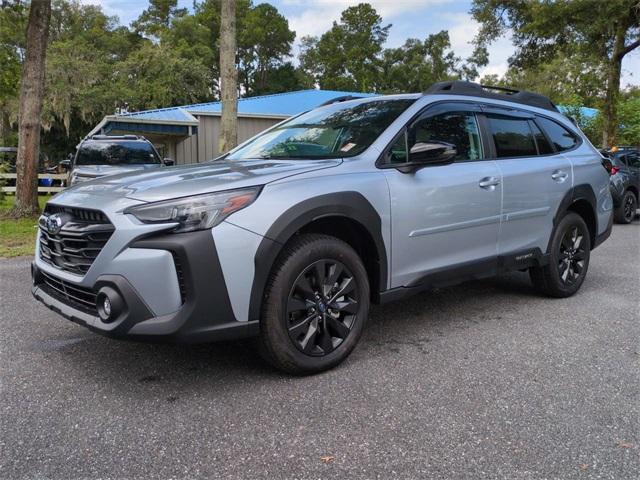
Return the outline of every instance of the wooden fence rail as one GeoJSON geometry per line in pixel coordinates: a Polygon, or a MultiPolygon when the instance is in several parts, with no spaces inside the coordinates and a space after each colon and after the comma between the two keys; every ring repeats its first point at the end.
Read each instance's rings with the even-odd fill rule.
{"type": "MultiPolygon", "coordinates": [[[[38,193],[53,193],[62,191],[65,187],[68,176],[67,174],[48,174],[38,174],[38,179],[44,179],[59,180],[62,186],[38,186],[38,193]]],[[[0,173],[0,178],[11,180],[16,180],[18,174],[12,173],[0,173]]],[[[7,193],[16,193],[16,186],[4,186],[1,190],[7,193]]]]}

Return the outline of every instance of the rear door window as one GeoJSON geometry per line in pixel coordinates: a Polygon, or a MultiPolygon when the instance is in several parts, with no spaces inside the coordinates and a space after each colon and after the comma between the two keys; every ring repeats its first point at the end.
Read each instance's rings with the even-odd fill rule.
{"type": "Polygon", "coordinates": [[[628,154],[627,155],[627,162],[628,166],[635,169],[640,168],[640,155],[636,152],[632,152],[628,154]]]}
{"type": "Polygon", "coordinates": [[[513,118],[505,116],[492,114],[488,114],[487,119],[489,126],[490,132],[493,138],[496,150],[496,154],[498,158],[524,157],[537,156],[537,151],[532,130],[529,125],[529,121],[524,118],[513,118]]]}
{"type": "Polygon", "coordinates": [[[578,139],[575,135],[555,121],[542,117],[537,117],[536,121],[542,128],[550,139],[557,151],[565,151],[571,149],[577,145],[578,139]]]}
{"type": "Polygon", "coordinates": [[[542,155],[546,155],[554,153],[554,150],[549,141],[543,133],[534,122],[530,122],[530,126],[533,131],[537,146],[538,150],[538,154],[542,155]]]}

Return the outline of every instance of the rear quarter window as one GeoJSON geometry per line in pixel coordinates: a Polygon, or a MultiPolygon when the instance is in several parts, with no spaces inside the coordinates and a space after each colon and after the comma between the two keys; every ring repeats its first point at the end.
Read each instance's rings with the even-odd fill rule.
{"type": "Polygon", "coordinates": [[[557,151],[565,151],[574,148],[578,142],[578,137],[560,124],[552,120],[542,117],[537,117],[536,121],[545,132],[557,151]]]}

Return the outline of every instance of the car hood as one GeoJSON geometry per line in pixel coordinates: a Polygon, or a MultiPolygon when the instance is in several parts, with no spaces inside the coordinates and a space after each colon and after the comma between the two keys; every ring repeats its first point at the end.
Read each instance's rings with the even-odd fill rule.
{"type": "Polygon", "coordinates": [[[160,167],[162,164],[137,164],[133,165],[87,165],[77,166],[73,169],[73,173],[86,177],[100,177],[108,175],[112,175],[156,168],[160,167]]]}
{"type": "Polygon", "coordinates": [[[100,178],[78,184],[55,196],[55,202],[70,204],[105,202],[109,198],[120,201],[123,197],[144,202],[151,202],[230,189],[261,185],[290,176],[314,170],[329,168],[339,165],[343,160],[267,160],[233,161],[219,160],[198,164],[137,171],[100,178]]]}

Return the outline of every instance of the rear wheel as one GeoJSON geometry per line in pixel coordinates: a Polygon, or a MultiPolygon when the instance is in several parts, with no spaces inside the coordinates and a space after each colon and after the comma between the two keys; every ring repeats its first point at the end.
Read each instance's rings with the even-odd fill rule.
{"type": "Polygon", "coordinates": [[[614,217],[617,223],[627,224],[632,222],[635,217],[638,203],[635,194],[631,191],[627,191],[623,197],[621,204],[617,207],[614,213],[614,217]]]}
{"type": "Polygon", "coordinates": [[[369,286],[366,270],[357,253],[346,243],[336,238],[324,235],[307,234],[297,237],[286,246],[276,263],[267,288],[262,310],[260,329],[260,349],[265,359],[279,369],[295,374],[308,374],[330,369],[344,360],[354,348],[360,337],[368,315],[369,305],[369,286]]]}
{"type": "Polygon", "coordinates": [[[543,294],[559,298],[571,296],[579,290],[586,276],[590,258],[590,238],[588,228],[582,217],[572,212],[564,216],[555,229],[551,243],[549,263],[543,267],[535,267],[530,269],[530,277],[535,288],[543,294]]]}

